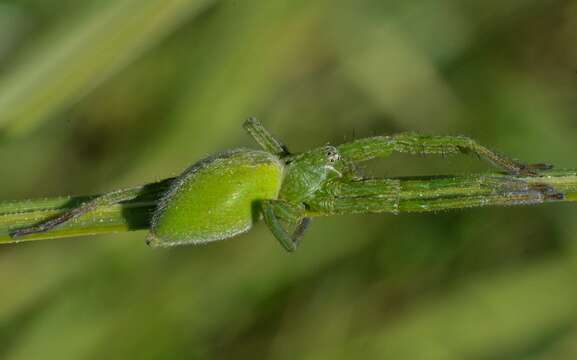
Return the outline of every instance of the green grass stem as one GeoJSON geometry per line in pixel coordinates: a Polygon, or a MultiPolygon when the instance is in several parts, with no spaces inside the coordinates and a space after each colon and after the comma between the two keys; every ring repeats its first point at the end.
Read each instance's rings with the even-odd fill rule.
{"type": "MultiPolygon", "coordinates": [[[[0,202],[0,244],[31,240],[50,239],[75,236],[103,234],[148,229],[150,218],[160,197],[166,190],[172,178],[162,181],[128,189],[122,191],[128,194],[131,200],[111,206],[102,207],[78,218],[61,225],[49,232],[34,234],[15,240],[8,235],[10,231],[42,222],[62,212],[78,206],[95,196],[62,197],[0,202]]],[[[511,194],[506,194],[507,199],[493,191],[501,185],[508,187],[512,180],[534,185],[547,186],[564,195],[563,199],[545,199],[545,202],[570,202],[577,201],[577,170],[559,170],[546,172],[538,176],[525,177],[521,176],[514,177],[500,173],[468,175],[400,178],[401,188],[399,209],[400,213],[422,212],[434,212],[483,206],[516,205],[530,204],[522,201],[518,203],[510,203],[511,194]],[[476,179],[490,179],[494,187],[490,188],[480,188],[476,179]]],[[[523,197],[523,191],[518,191],[515,195],[523,197]]],[[[311,212],[310,216],[321,216],[311,212]]]]}

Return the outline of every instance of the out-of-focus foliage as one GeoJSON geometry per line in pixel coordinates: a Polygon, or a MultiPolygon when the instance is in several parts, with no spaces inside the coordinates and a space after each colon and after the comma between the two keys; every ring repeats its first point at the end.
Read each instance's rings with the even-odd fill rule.
{"type": "MultiPolygon", "coordinates": [[[[527,161],[546,161],[568,168],[576,168],[577,108],[577,4],[573,1],[526,0],[358,1],[298,0],[246,1],[224,0],[111,1],[7,0],[0,5],[0,125],[5,131],[0,143],[1,199],[99,192],[173,176],[197,159],[224,148],[252,145],[239,126],[248,115],[256,115],[295,151],[368,135],[409,130],[445,134],[465,134],[527,161]]],[[[142,233],[0,247],[0,359],[244,359],[342,359],[365,358],[408,359],[568,359],[577,356],[577,208],[569,204],[528,208],[480,209],[432,215],[347,217],[317,220],[296,254],[286,255],[262,224],[244,236],[206,246],[155,250],[145,247],[142,233]]],[[[368,175],[452,173],[484,169],[475,160],[396,157],[366,165],[368,175]]]]}

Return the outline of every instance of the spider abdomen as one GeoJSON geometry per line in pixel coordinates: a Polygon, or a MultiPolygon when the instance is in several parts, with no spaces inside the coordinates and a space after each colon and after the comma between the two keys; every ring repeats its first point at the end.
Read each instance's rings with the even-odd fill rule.
{"type": "Polygon", "coordinates": [[[151,230],[146,242],[153,246],[170,246],[191,243],[201,243],[225,239],[247,231],[251,228],[253,223],[258,217],[258,201],[268,199],[277,199],[282,180],[284,164],[275,156],[267,152],[247,149],[237,149],[209,157],[196,163],[176,179],[162,199],[152,218],[151,230]]]}

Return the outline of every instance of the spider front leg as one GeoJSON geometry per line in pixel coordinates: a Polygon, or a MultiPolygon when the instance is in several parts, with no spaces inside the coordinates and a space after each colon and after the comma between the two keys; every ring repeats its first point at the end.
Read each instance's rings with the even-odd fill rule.
{"type": "Polygon", "coordinates": [[[310,218],[304,216],[305,208],[301,205],[295,205],[282,200],[262,200],[261,205],[264,220],[274,236],[288,252],[293,252],[298,246],[300,238],[303,236],[311,220],[310,218]],[[291,234],[287,231],[282,223],[283,221],[292,224],[297,224],[291,234]]]}
{"type": "Polygon", "coordinates": [[[564,195],[553,188],[539,183],[534,183],[515,177],[504,175],[493,176],[481,175],[471,175],[467,176],[451,176],[426,179],[412,179],[408,178],[390,179],[368,179],[334,184],[330,191],[320,195],[307,202],[310,213],[319,216],[376,213],[386,213],[433,212],[454,209],[488,206],[505,206],[539,204],[546,202],[563,200],[564,195]]]}
{"type": "Polygon", "coordinates": [[[535,164],[528,164],[497,153],[469,138],[461,136],[431,136],[412,133],[403,133],[392,136],[379,136],[359,140],[339,146],[338,148],[343,157],[355,162],[367,160],[378,157],[387,157],[394,152],[418,155],[445,155],[473,153],[496,166],[501,168],[512,174],[519,175],[536,175],[540,171],[552,169],[551,165],[539,163],[535,164]]]}

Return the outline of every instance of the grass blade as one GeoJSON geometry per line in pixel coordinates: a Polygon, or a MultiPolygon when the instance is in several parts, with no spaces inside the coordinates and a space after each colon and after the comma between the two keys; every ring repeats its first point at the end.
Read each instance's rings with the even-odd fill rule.
{"type": "MultiPolygon", "coordinates": [[[[89,235],[148,229],[151,212],[155,209],[158,199],[166,190],[172,179],[167,179],[162,181],[124,190],[131,195],[132,200],[112,206],[103,207],[57,227],[52,231],[28,235],[16,241],[9,236],[9,231],[36,224],[74,207],[94,197],[61,197],[45,199],[0,202],[0,244],[31,240],[50,239],[73,236],[89,235]]],[[[460,209],[482,206],[512,205],[489,193],[471,193],[471,177],[490,177],[496,183],[502,181],[504,185],[511,181],[512,176],[500,173],[475,175],[401,178],[402,184],[406,184],[401,192],[401,212],[436,212],[441,210],[460,209]],[[430,196],[431,192],[438,195],[430,196]]],[[[570,202],[577,201],[577,170],[548,171],[538,176],[525,177],[519,176],[514,179],[528,183],[548,186],[563,194],[564,199],[546,199],[545,202],[570,202]]],[[[309,216],[319,216],[320,214],[310,213],[309,216]]],[[[527,203],[517,203],[522,206],[527,203]]]]}
{"type": "Polygon", "coordinates": [[[89,19],[69,24],[67,28],[59,29],[57,37],[31,51],[18,68],[6,72],[5,78],[0,81],[0,127],[10,135],[22,133],[31,129],[41,121],[52,116],[73,103],[100,83],[137,58],[146,50],[156,44],[186,20],[203,9],[212,0],[125,0],[109,2],[102,10],[91,13],[89,19]]]}

